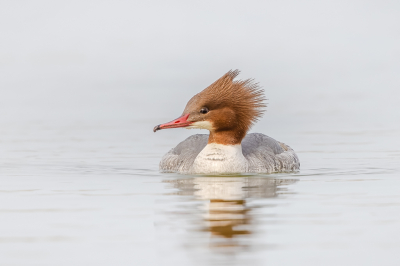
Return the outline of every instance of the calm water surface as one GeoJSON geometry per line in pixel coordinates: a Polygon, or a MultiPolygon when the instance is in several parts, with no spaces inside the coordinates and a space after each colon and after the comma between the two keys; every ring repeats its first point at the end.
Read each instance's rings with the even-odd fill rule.
{"type": "MultiPolygon", "coordinates": [[[[400,265],[400,153],[398,137],[400,130],[394,129],[348,130],[344,129],[330,130],[323,127],[313,130],[286,130],[271,136],[292,146],[298,153],[302,165],[301,172],[286,174],[230,176],[194,176],[158,173],[158,162],[163,154],[183,139],[180,131],[151,133],[153,123],[126,121],[107,123],[70,122],[62,123],[5,123],[0,130],[0,222],[0,265],[400,265]]],[[[261,131],[269,134],[267,127],[261,131]]]]}

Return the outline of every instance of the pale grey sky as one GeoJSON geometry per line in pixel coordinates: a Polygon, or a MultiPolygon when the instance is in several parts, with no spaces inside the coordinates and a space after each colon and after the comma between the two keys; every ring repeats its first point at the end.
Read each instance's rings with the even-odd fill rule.
{"type": "Polygon", "coordinates": [[[241,78],[255,78],[265,90],[269,101],[268,116],[289,120],[312,118],[318,116],[335,117],[358,120],[367,117],[372,121],[387,119],[386,123],[400,118],[400,110],[397,103],[400,96],[400,1],[161,1],[81,1],[2,1],[0,11],[0,120],[37,119],[103,119],[119,117],[141,120],[144,112],[147,118],[157,123],[178,116],[189,98],[210,84],[228,70],[237,68],[242,70],[241,78]]]}

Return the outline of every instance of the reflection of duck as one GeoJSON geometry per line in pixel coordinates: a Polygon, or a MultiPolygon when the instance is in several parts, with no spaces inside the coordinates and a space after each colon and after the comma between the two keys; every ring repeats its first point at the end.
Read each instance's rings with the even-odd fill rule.
{"type": "Polygon", "coordinates": [[[267,136],[260,133],[254,133],[246,135],[251,126],[262,116],[265,106],[263,92],[252,80],[233,81],[240,71],[236,70],[227,73],[207,88],[192,98],[187,104],[182,116],[168,123],[158,125],[154,129],[154,133],[158,130],[178,127],[205,129],[209,130],[210,135],[193,135],[179,144],[162,158],[160,165],[161,171],[187,173],[243,173],[247,172],[260,173],[285,172],[299,169],[300,165],[297,155],[290,147],[267,136]]]}
{"type": "Polygon", "coordinates": [[[242,246],[234,238],[238,236],[245,236],[253,233],[251,229],[252,219],[251,208],[246,201],[247,198],[265,198],[276,197],[279,193],[279,186],[287,185],[298,181],[294,179],[276,179],[257,177],[194,177],[194,178],[167,180],[163,181],[171,184],[180,191],[173,194],[183,195],[193,195],[198,200],[208,200],[204,207],[205,211],[203,214],[204,219],[202,223],[205,228],[201,229],[209,232],[217,239],[221,240],[225,239],[226,241],[214,243],[214,246],[242,246]]]}
{"type": "Polygon", "coordinates": [[[211,199],[208,206],[208,215],[206,215],[205,219],[207,223],[208,231],[212,233],[213,235],[228,238],[232,238],[237,235],[246,235],[252,233],[248,230],[237,229],[237,226],[242,225],[248,225],[250,221],[248,213],[250,209],[245,206],[245,200],[229,200],[211,199]]]}

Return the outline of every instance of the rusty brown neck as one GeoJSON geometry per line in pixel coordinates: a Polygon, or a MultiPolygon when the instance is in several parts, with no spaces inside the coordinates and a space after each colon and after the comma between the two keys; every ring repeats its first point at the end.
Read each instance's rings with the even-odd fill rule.
{"type": "Polygon", "coordinates": [[[208,144],[214,143],[218,144],[229,145],[236,145],[241,144],[241,142],[245,136],[246,132],[243,133],[235,131],[210,131],[209,137],[208,140],[208,144]]]}

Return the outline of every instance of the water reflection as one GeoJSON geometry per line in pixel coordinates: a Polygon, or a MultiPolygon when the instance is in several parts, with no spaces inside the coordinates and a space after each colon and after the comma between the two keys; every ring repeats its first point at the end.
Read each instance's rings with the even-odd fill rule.
{"type": "MultiPolygon", "coordinates": [[[[185,197],[190,201],[199,201],[204,202],[202,206],[192,209],[190,219],[184,219],[188,222],[198,225],[196,229],[199,232],[207,232],[208,246],[215,248],[249,248],[249,243],[248,239],[256,233],[257,216],[256,213],[260,213],[262,208],[268,208],[272,204],[263,204],[255,199],[272,198],[288,191],[285,186],[296,182],[296,179],[283,179],[251,176],[227,177],[202,176],[198,177],[163,180],[174,188],[178,189],[173,195],[189,196],[193,197],[185,197]],[[197,217],[197,221],[193,221],[193,217],[197,217]]],[[[174,212],[174,215],[180,215],[184,212],[174,212]]]]}

